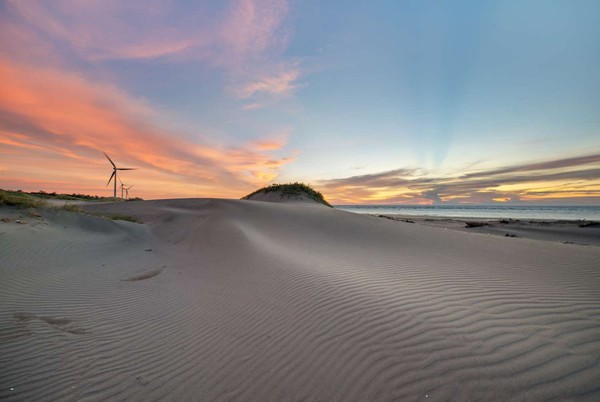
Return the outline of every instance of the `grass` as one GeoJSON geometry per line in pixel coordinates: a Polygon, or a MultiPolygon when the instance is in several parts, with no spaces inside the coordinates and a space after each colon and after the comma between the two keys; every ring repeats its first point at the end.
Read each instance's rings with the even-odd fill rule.
{"type": "Polygon", "coordinates": [[[46,192],[42,190],[36,192],[29,192],[29,194],[40,198],[49,199],[55,199],[77,201],[91,201],[106,202],[110,202],[114,201],[114,197],[103,197],[95,195],[80,194],[78,193],[64,194],[53,192],[46,192]]]}
{"type": "Polygon", "coordinates": [[[60,207],[61,209],[73,212],[82,212],[81,208],[78,206],[74,204],[70,204],[66,203],[64,206],[60,207]]]}
{"type": "Polygon", "coordinates": [[[292,195],[297,196],[304,195],[319,203],[323,204],[329,207],[333,207],[324,198],[322,194],[305,183],[294,182],[296,183],[279,184],[275,184],[262,188],[251,193],[241,199],[248,199],[257,194],[262,192],[267,193],[277,191],[281,192],[281,196],[288,196],[292,195]]]}
{"type": "MultiPolygon", "coordinates": [[[[15,191],[5,190],[0,190],[1,191],[12,195],[27,196],[27,195],[32,196],[37,199],[54,199],[70,201],[84,201],[107,202],[113,202],[116,200],[112,197],[108,197],[75,193],[68,194],[64,193],[48,192],[42,190],[35,192],[26,192],[19,190],[15,191]]],[[[144,200],[141,198],[137,197],[133,197],[128,200],[144,200]]],[[[117,201],[126,201],[118,197],[117,197],[117,201]]]]}
{"type": "Polygon", "coordinates": [[[120,220],[127,221],[135,223],[144,223],[138,218],[130,215],[95,212],[90,213],[88,212],[84,212],[78,205],[67,204],[59,208],[67,211],[89,215],[102,218],[114,220],[120,220]]]}
{"type": "MultiPolygon", "coordinates": [[[[4,205],[13,206],[22,209],[26,209],[42,207],[46,207],[78,213],[85,213],[78,205],[66,203],[65,205],[59,206],[52,206],[44,199],[38,197],[37,193],[28,193],[20,191],[9,191],[0,189],[0,206],[4,205]],[[35,196],[30,194],[36,194],[35,196]]],[[[143,223],[140,219],[133,216],[121,214],[113,214],[95,213],[90,215],[115,220],[120,220],[138,223],[143,223]]],[[[101,198],[97,196],[96,200],[101,200],[101,198]]],[[[53,197],[43,197],[46,198],[55,198],[53,197]]],[[[62,200],[66,198],[58,198],[62,200]]]]}
{"type": "Polygon", "coordinates": [[[143,222],[138,218],[134,216],[122,214],[117,214],[98,212],[84,212],[82,209],[75,205],[71,205],[67,204],[59,208],[65,210],[72,212],[79,213],[106,219],[117,220],[129,221],[130,222],[142,224],[143,222]]]}
{"type": "Polygon", "coordinates": [[[19,191],[12,191],[0,190],[0,205],[7,205],[25,209],[26,208],[30,208],[43,207],[48,205],[46,201],[23,192],[19,191]]]}

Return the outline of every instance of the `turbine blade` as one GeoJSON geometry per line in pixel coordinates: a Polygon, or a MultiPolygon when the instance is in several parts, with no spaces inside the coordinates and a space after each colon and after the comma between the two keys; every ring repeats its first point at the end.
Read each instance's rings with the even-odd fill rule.
{"type": "Polygon", "coordinates": [[[107,158],[114,168],[116,168],[116,166],[112,160],[110,158],[105,152],[103,152],[106,158],[107,158]]]}
{"type": "Polygon", "coordinates": [[[132,185],[128,187],[127,186],[126,191],[132,188],[134,186],[132,185]]]}
{"type": "Polygon", "coordinates": [[[113,171],[111,176],[110,176],[109,180],[106,185],[107,186],[108,186],[113,178],[116,174],[116,171],[113,171]]]}
{"type": "Polygon", "coordinates": [[[137,170],[137,168],[115,168],[118,170],[137,170]]]}
{"type": "Polygon", "coordinates": [[[122,187],[123,185],[123,184],[120,178],[120,176],[118,179],[121,184],[122,187]]]}

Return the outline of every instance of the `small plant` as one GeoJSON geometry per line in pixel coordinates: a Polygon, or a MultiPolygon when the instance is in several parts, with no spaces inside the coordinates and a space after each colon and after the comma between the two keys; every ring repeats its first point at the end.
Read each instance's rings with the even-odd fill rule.
{"type": "Polygon", "coordinates": [[[81,208],[78,206],[74,204],[70,204],[66,203],[63,207],[62,205],[62,209],[73,212],[82,212],[81,208]]]}
{"type": "Polygon", "coordinates": [[[304,183],[294,182],[296,183],[278,184],[273,184],[255,191],[253,193],[249,194],[241,199],[249,199],[253,196],[257,194],[262,192],[267,193],[275,191],[280,191],[282,196],[288,196],[293,195],[297,196],[301,195],[305,195],[310,198],[317,202],[325,205],[329,207],[332,207],[324,198],[322,194],[314,189],[308,185],[304,183]]]}
{"type": "Polygon", "coordinates": [[[130,215],[120,214],[111,213],[97,212],[93,212],[89,213],[85,213],[89,215],[107,219],[116,220],[120,220],[127,221],[135,223],[143,224],[143,222],[138,218],[130,215]]]}
{"type": "Polygon", "coordinates": [[[135,223],[144,223],[138,218],[133,216],[120,214],[110,214],[108,215],[103,215],[106,217],[113,220],[120,220],[127,221],[135,223]]]}

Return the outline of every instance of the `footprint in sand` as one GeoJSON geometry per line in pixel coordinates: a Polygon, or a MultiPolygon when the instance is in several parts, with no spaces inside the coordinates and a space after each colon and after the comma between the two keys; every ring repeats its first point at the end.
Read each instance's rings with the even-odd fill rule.
{"type": "Polygon", "coordinates": [[[49,316],[38,316],[28,313],[16,313],[13,315],[16,320],[23,325],[26,325],[29,321],[34,320],[38,320],[44,322],[54,329],[64,332],[74,334],[83,334],[87,332],[83,329],[70,325],[74,321],[66,318],[60,318],[49,316]]]}
{"type": "Polygon", "coordinates": [[[152,278],[158,275],[162,272],[163,268],[151,271],[150,271],[128,278],[121,280],[124,281],[138,281],[152,278]]]}

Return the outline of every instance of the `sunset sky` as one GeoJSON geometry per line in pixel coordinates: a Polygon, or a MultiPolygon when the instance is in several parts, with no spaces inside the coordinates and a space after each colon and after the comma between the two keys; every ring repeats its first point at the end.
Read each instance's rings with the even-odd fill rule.
{"type": "Polygon", "coordinates": [[[112,187],[105,187],[112,168],[101,152],[106,152],[119,166],[139,168],[121,173],[122,182],[134,185],[129,195],[146,198],[213,197],[238,198],[264,185],[300,180],[311,184],[333,203],[460,203],[517,202],[600,205],[600,1],[333,1],[311,0],[168,1],[164,0],[28,1],[0,1],[0,188],[112,195],[112,187]]]}

